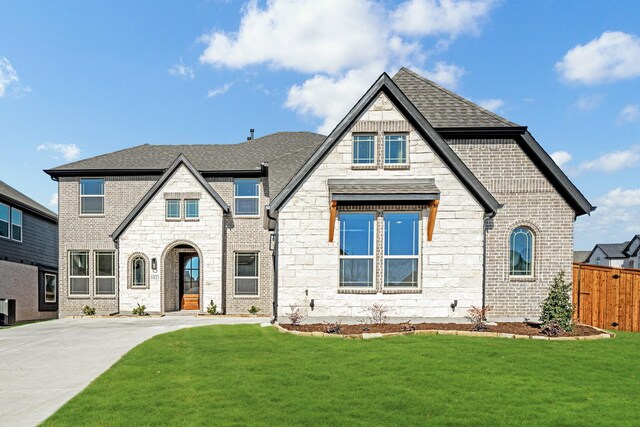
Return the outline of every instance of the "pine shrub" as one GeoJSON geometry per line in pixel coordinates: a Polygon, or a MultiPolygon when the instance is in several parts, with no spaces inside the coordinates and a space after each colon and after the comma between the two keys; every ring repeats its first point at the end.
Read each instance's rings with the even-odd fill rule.
{"type": "Polygon", "coordinates": [[[554,283],[550,286],[547,298],[541,303],[541,308],[540,320],[544,326],[551,322],[555,322],[565,331],[570,331],[573,329],[572,318],[573,309],[570,297],[573,283],[565,281],[564,272],[559,272],[554,279],[554,283]]]}

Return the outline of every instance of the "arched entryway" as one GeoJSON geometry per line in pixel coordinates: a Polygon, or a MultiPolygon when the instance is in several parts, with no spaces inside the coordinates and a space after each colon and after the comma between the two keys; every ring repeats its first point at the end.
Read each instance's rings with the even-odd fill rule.
{"type": "Polygon", "coordinates": [[[202,254],[200,250],[192,241],[177,241],[167,246],[162,255],[162,282],[161,305],[164,312],[184,310],[202,310],[202,287],[203,283],[202,270],[202,254]]]}

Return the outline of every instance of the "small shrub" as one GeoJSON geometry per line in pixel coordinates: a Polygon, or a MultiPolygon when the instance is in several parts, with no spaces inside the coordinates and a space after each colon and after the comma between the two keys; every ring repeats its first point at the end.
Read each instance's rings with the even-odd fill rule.
{"type": "Polygon", "coordinates": [[[487,313],[492,310],[492,306],[487,306],[481,307],[471,306],[466,317],[473,325],[473,331],[488,331],[488,326],[486,325],[487,317],[487,313]]]}
{"type": "Polygon", "coordinates": [[[146,310],[146,306],[144,305],[140,305],[138,302],[136,307],[132,310],[132,314],[134,315],[141,316],[145,316],[149,314],[144,310],[146,310]]]}
{"type": "Polygon", "coordinates": [[[213,315],[218,314],[217,310],[217,306],[218,305],[214,304],[213,300],[211,300],[209,305],[207,308],[207,310],[208,314],[213,315]]]}
{"type": "Polygon", "coordinates": [[[334,323],[325,323],[325,332],[331,334],[338,334],[342,333],[341,325],[341,321],[338,321],[334,323]]]}
{"type": "Polygon", "coordinates": [[[85,305],[82,310],[83,314],[86,315],[94,315],[96,314],[96,310],[95,307],[91,307],[87,305],[85,305]]]}
{"type": "Polygon", "coordinates": [[[542,329],[542,333],[550,337],[556,337],[560,335],[564,330],[559,324],[559,323],[554,320],[551,320],[543,325],[542,329]]]}
{"type": "Polygon", "coordinates": [[[389,310],[385,305],[376,303],[369,307],[366,307],[365,310],[368,314],[368,319],[371,324],[379,325],[383,325],[387,322],[388,318],[386,314],[389,310]]]}
{"type": "Polygon", "coordinates": [[[302,321],[304,320],[304,316],[300,311],[298,307],[294,304],[291,304],[290,307],[291,312],[287,315],[293,326],[299,326],[302,321]]]}
{"type": "Polygon", "coordinates": [[[544,325],[548,325],[551,321],[555,321],[563,331],[572,331],[573,327],[572,320],[572,315],[573,309],[570,298],[572,286],[572,282],[566,282],[564,278],[564,272],[559,272],[554,279],[554,283],[550,286],[547,298],[542,302],[541,307],[540,321],[544,325]]]}
{"type": "Polygon", "coordinates": [[[262,310],[258,307],[254,305],[252,305],[249,310],[248,310],[250,314],[254,315],[258,315],[256,314],[262,310]]]}
{"type": "Polygon", "coordinates": [[[405,325],[401,325],[401,330],[402,332],[406,332],[415,331],[416,329],[415,325],[407,324],[403,324],[405,325]]]}

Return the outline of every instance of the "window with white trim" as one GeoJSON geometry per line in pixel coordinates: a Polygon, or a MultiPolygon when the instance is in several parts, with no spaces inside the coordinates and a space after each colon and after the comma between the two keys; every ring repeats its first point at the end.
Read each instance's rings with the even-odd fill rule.
{"type": "Polygon", "coordinates": [[[239,252],[235,254],[235,282],[234,291],[236,296],[257,296],[259,293],[259,256],[258,252],[246,253],[239,252]]]}
{"type": "Polygon", "coordinates": [[[22,211],[18,209],[11,207],[11,239],[19,242],[22,242],[22,217],[23,219],[22,211]]]}
{"type": "Polygon", "coordinates": [[[387,134],[383,137],[385,138],[384,151],[385,153],[384,164],[388,165],[392,165],[396,164],[400,165],[407,164],[407,134],[387,134]]]}
{"type": "Polygon", "coordinates": [[[44,288],[44,299],[45,303],[55,303],[56,301],[57,280],[57,276],[54,274],[45,273],[44,276],[45,281],[44,288]]]}
{"type": "Polygon", "coordinates": [[[69,295],[89,295],[89,266],[88,268],[89,255],[89,251],[71,251],[69,254],[69,295]]]}
{"type": "Polygon", "coordinates": [[[197,219],[199,216],[199,200],[195,199],[188,199],[184,201],[185,207],[185,218],[188,219],[197,219]]]}
{"type": "Polygon", "coordinates": [[[372,134],[354,134],[352,137],[353,142],[352,143],[353,156],[352,161],[354,165],[370,165],[375,163],[375,142],[376,136],[372,134]]]}
{"type": "Polygon", "coordinates": [[[178,199],[169,199],[165,201],[166,205],[166,219],[180,219],[181,216],[180,211],[180,200],[178,199]]]}
{"type": "Polygon", "coordinates": [[[95,253],[95,262],[94,266],[95,276],[95,295],[115,295],[115,252],[97,251],[95,253]]]}
{"type": "Polygon", "coordinates": [[[146,260],[141,256],[137,256],[132,259],[131,264],[131,275],[132,281],[131,286],[134,288],[146,288],[147,284],[146,265],[146,260]]]}
{"type": "Polygon", "coordinates": [[[512,232],[510,236],[510,276],[520,276],[529,277],[533,275],[534,249],[534,237],[533,233],[529,228],[523,227],[517,227],[512,232]]]}
{"type": "Polygon", "coordinates": [[[340,258],[339,287],[373,287],[375,274],[374,265],[375,239],[375,213],[340,212],[339,216],[340,226],[340,258]]]}
{"type": "Polygon", "coordinates": [[[259,215],[259,179],[234,179],[234,214],[237,216],[255,216],[259,215]]]}
{"type": "Polygon", "coordinates": [[[80,213],[84,215],[100,215],[104,214],[104,185],[105,181],[104,178],[82,178],[80,181],[80,213]]]}
{"type": "Polygon", "coordinates": [[[419,260],[420,234],[419,230],[420,214],[416,212],[399,212],[395,213],[384,213],[384,287],[418,287],[419,277],[419,260]]]}
{"type": "Polygon", "coordinates": [[[9,239],[10,235],[10,207],[4,203],[0,203],[0,237],[4,238],[9,239]]]}

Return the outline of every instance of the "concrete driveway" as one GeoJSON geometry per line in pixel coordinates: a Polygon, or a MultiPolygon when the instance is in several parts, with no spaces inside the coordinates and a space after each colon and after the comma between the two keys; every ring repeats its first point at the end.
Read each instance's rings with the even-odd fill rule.
{"type": "Polygon", "coordinates": [[[155,335],[184,328],[216,324],[264,323],[267,318],[202,318],[182,316],[168,316],[160,318],[61,319],[0,330],[0,426],[33,426],[43,421],[117,361],[122,355],[135,346],[155,335]]]}

